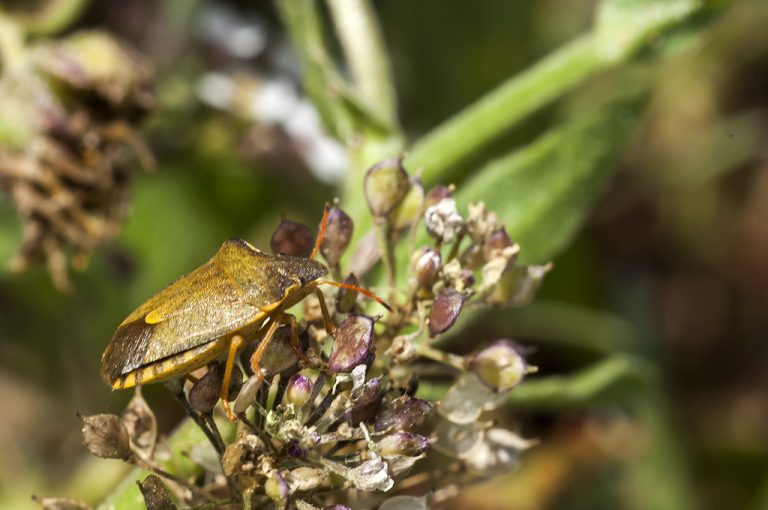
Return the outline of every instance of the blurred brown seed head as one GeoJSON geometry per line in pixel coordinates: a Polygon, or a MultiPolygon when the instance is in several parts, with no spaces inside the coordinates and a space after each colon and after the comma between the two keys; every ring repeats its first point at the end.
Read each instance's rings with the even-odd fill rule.
{"type": "Polygon", "coordinates": [[[428,327],[431,337],[443,333],[452,327],[458,318],[464,304],[468,296],[459,292],[452,288],[445,288],[438,293],[433,302],[428,321],[428,327]]]}
{"type": "Polygon", "coordinates": [[[331,266],[336,266],[347,248],[353,235],[354,227],[353,221],[344,211],[339,208],[334,206],[329,210],[327,226],[325,233],[320,249],[321,254],[331,266]]]}
{"type": "Polygon", "coordinates": [[[351,313],[345,318],[336,330],[333,347],[328,360],[328,369],[329,373],[349,372],[356,366],[364,362],[371,350],[374,330],[374,319],[368,316],[351,313]]]}
{"type": "Polygon", "coordinates": [[[98,457],[105,458],[128,459],[131,455],[130,440],[127,428],[119,416],[110,414],[99,414],[90,416],[80,416],[83,423],[82,431],[84,444],[92,454],[98,457]]]}
{"type": "Polygon", "coordinates": [[[309,257],[312,251],[314,244],[314,235],[310,229],[305,225],[282,218],[279,224],[273,234],[270,243],[271,249],[274,254],[286,255],[297,257],[309,257]]]}

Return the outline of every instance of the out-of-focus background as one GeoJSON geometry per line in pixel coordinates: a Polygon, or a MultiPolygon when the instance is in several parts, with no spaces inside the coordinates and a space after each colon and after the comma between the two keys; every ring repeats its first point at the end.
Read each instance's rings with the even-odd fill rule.
{"type": "MultiPolygon", "coordinates": [[[[456,496],[452,508],[540,510],[689,508],[768,509],[768,29],[768,2],[744,0],[733,2],[709,20],[696,46],[662,59],[641,55],[630,66],[654,83],[639,126],[614,163],[618,173],[592,210],[585,227],[555,262],[535,302],[510,313],[485,313],[472,331],[487,338],[508,336],[536,348],[530,359],[544,375],[571,377],[568,398],[524,395],[508,412],[525,436],[538,438],[540,445],[525,453],[518,471],[466,489],[456,496]],[[631,353],[628,363],[615,353],[631,353]]],[[[72,291],[57,291],[43,266],[20,274],[0,273],[0,508],[27,508],[30,493],[70,495],[97,502],[125,470],[119,462],[89,459],[81,444],[77,413],[120,412],[130,395],[110,392],[99,377],[100,356],[119,321],[151,294],[208,259],[224,239],[237,236],[264,247],[282,214],[314,226],[325,201],[333,197],[347,160],[344,149],[325,135],[309,102],[301,94],[298,63],[271,2],[122,0],[118,2],[89,1],[63,33],[96,26],[132,44],[154,64],[157,105],[140,130],[158,161],[154,171],[132,171],[130,211],[119,237],[96,250],[86,270],[72,274],[72,291]]],[[[409,139],[415,139],[507,78],[588,29],[597,2],[590,0],[540,0],[536,2],[390,0],[374,2],[392,58],[402,124],[409,139]]],[[[587,111],[617,79],[617,70],[606,70],[534,115],[494,144],[484,158],[530,142],[569,112],[587,111]]],[[[0,194],[0,261],[9,261],[19,244],[18,220],[8,198],[0,194]]],[[[169,432],[182,413],[161,387],[146,387],[145,395],[159,416],[161,431],[169,432]]],[[[470,159],[454,175],[470,175],[476,163],[470,159]]]]}

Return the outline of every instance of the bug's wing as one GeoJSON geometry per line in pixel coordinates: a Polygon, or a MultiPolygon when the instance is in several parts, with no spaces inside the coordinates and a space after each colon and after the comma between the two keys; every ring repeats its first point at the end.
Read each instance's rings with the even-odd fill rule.
{"type": "Polygon", "coordinates": [[[242,291],[228,275],[224,269],[212,259],[201,267],[179,279],[151,298],[136,310],[119,326],[102,358],[102,376],[109,382],[140,367],[201,345],[244,327],[263,318],[265,314],[261,309],[243,301],[242,291]]]}

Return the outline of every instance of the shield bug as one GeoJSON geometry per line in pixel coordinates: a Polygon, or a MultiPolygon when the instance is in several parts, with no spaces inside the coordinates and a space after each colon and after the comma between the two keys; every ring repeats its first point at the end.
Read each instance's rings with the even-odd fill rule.
{"type": "Polygon", "coordinates": [[[119,325],[102,357],[101,376],[114,389],[123,389],[182,376],[213,361],[226,353],[226,363],[220,395],[229,420],[235,421],[236,417],[229,408],[227,396],[232,370],[238,351],[249,341],[260,341],[250,360],[256,374],[262,355],[280,325],[288,323],[291,328],[291,343],[297,355],[301,356],[296,321],[286,310],[313,292],[319,299],[326,329],[331,337],[335,329],[319,285],[326,284],[356,290],[391,309],[385,302],[370,292],[354,285],[320,279],[329,272],[326,266],[314,259],[320,247],[328,221],[329,209],[326,205],[314,248],[309,258],[266,254],[239,238],[226,241],[208,262],[174,282],[141,305],[119,325]]]}

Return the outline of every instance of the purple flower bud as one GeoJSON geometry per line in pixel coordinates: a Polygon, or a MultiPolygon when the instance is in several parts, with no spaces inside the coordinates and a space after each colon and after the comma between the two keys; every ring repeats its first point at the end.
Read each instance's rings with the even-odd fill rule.
{"type": "Polygon", "coordinates": [[[505,228],[500,226],[499,228],[491,232],[489,236],[485,240],[483,247],[483,256],[486,261],[491,260],[495,254],[501,251],[505,248],[512,246],[512,242],[505,228]]]}
{"type": "Polygon", "coordinates": [[[99,414],[90,416],[80,416],[83,423],[82,431],[84,444],[93,455],[103,458],[111,458],[126,459],[131,456],[130,442],[128,430],[119,416],[108,414],[99,414]]]}
{"type": "Polygon", "coordinates": [[[323,510],[351,510],[351,508],[344,505],[338,504],[334,504],[336,505],[331,505],[323,507],[323,510]]]}
{"type": "Polygon", "coordinates": [[[273,234],[270,243],[271,249],[274,254],[278,254],[299,257],[309,257],[312,251],[315,242],[313,232],[305,225],[282,218],[279,224],[273,234]]]}
{"type": "Polygon", "coordinates": [[[452,196],[453,186],[437,185],[429,190],[426,195],[425,200],[425,206],[426,208],[434,206],[444,198],[449,198],[452,196]]]}
{"type": "Polygon", "coordinates": [[[346,421],[350,424],[356,426],[362,422],[368,422],[373,419],[379,407],[385,392],[385,390],[382,386],[380,377],[366,381],[362,387],[353,390],[350,397],[351,401],[351,405],[346,414],[346,421]]]}
{"type": "Polygon", "coordinates": [[[380,408],[375,417],[375,431],[381,431],[391,429],[405,431],[411,430],[420,424],[431,411],[433,407],[431,403],[423,400],[408,396],[402,396],[384,403],[380,408]]]}
{"type": "Polygon", "coordinates": [[[460,313],[464,303],[468,297],[452,288],[444,288],[436,297],[433,302],[428,321],[428,327],[430,335],[433,336],[440,334],[448,330],[456,321],[460,313]]]}
{"type": "Polygon", "coordinates": [[[374,319],[368,316],[351,313],[345,318],[336,330],[334,344],[328,362],[328,369],[329,373],[348,372],[365,361],[371,349],[374,329],[374,319]]]}
{"type": "MultiPolygon", "coordinates": [[[[336,310],[340,313],[348,313],[354,310],[358,294],[358,292],[354,290],[345,288],[339,288],[336,299],[336,310]]],[[[343,281],[343,283],[357,286],[359,283],[357,277],[351,272],[343,281]]]]}
{"type": "Polygon", "coordinates": [[[377,444],[380,454],[385,457],[392,455],[418,456],[425,452],[429,447],[429,441],[427,437],[417,434],[409,432],[396,432],[381,439],[377,444]]]}
{"type": "Polygon", "coordinates": [[[353,221],[344,211],[337,207],[332,207],[329,212],[328,217],[328,221],[324,237],[320,248],[320,252],[329,264],[333,266],[337,265],[348,246],[352,237],[354,229],[354,225],[353,221]]]}
{"type": "Polygon", "coordinates": [[[402,165],[402,160],[399,158],[385,160],[371,167],[367,172],[364,179],[364,191],[367,203],[372,214],[377,217],[384,217],[402,202],[410,186],[409,178],[402,165]]]}
{"type": "Polygon", "coordinates": [[[417,289],[431,289],[433,285],[437,282],[442,266],[440,252],[428,247],[423,247],[416,251],[411,258],[410,270],[413,280],[417,289]]]}
{"type": "Polygon", "coordinates": [[[285,392],[285,400],[289,403],[294,405],[296,409],[302,408],[307,403],[311,396],[313,387],[313,383],[310,378],[301,374],[294,374],[288,382],[285,392]]]}
{"type": "Polygon", "coordinates": [[[290,493],[289,486],[281,474],[277,471],[273,471],[272,473],[265,483],[264,488],[266,495],[275,502],[278,509],[287,509],[288,507],[290,493]]]}
{"type": "Polygon", "coordinates": [[[502,339],[489,344],[467,358],[467,368],[476,374],[480,381],[487,386],[497,392],[504,392],[510,390],[520,383],[528,372],[528,365],[522,353],[522,348],[510,340],[502,339]]]}

